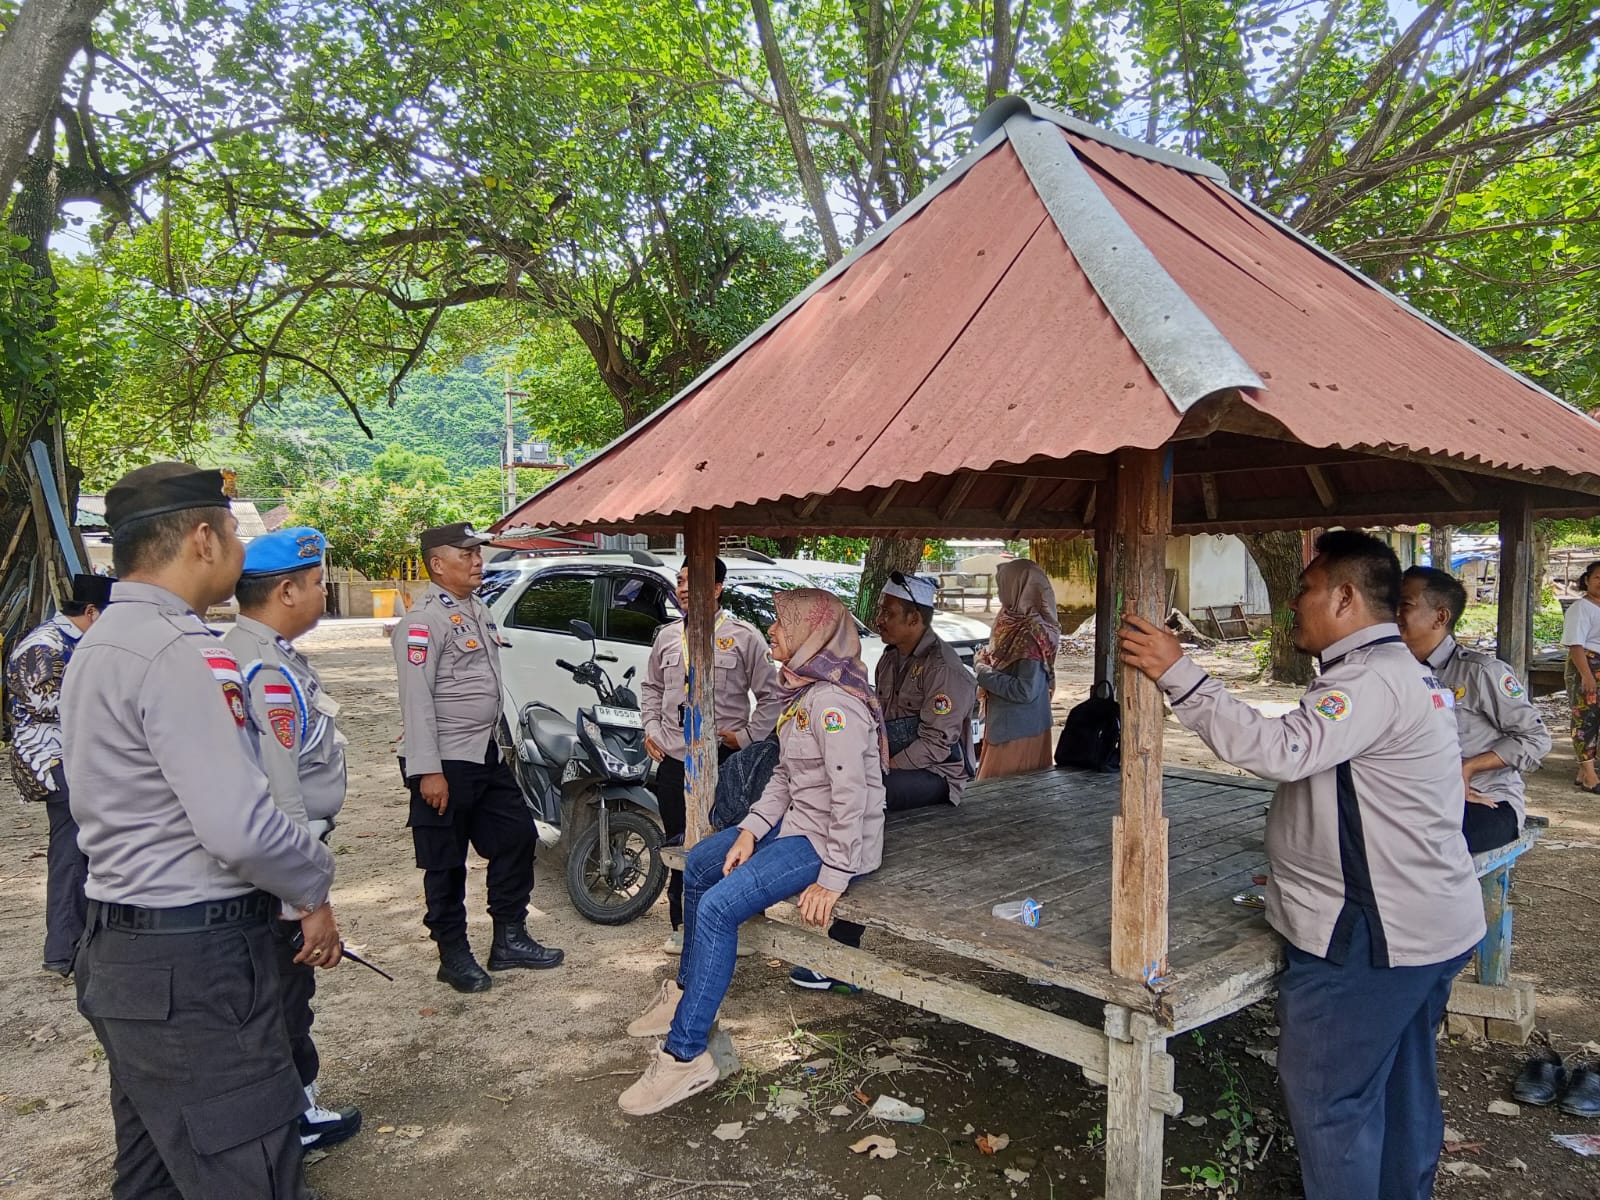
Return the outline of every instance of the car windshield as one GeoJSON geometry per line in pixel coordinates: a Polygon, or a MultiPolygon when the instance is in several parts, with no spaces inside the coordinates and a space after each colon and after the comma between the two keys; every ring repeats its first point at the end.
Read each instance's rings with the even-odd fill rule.
{"type": "Polygon", "coordinates": [[[859,591],[861,578],[860,573],[841,572],[835,573],[812,571],[807,574],[818,587],[824,588],[837,596],[848,605],[853,605],[859,591]]]}
{"type": "Polygon", "coordinates": [[[485,571],[483,581],[475,592],[485,605],[492,605],[510,587],[516,582],[521,573],[515,570],[490,570],[485,571]]]}
{"type": "MultiPolygon", "coordinates": [[[[787,578],[775,575],[772,579],[728,581],[722,593],[722,605],[737,618],[754,626],[765,635],[768,629],[776,620],[775,596],[777,592],[808,585],[807,581],[795,577],[787,578]]],[[[858,634],[863,638],[876,637],[873,633],[857,620],[858,634]]],[[[849,604],[849,597],[840,596],[849,604]]]]}

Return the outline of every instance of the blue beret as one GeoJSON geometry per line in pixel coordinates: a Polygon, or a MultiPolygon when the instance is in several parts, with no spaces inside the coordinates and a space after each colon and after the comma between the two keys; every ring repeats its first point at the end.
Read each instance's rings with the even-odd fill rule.
{"type": "Polygon", "coordinates": [[[287,527],[253,539],[246,548],[242,577],[260,577],[300,570],[320,564],[323,560],[326,549],[326,540],[320,532],[310,527],[287,527]]]}

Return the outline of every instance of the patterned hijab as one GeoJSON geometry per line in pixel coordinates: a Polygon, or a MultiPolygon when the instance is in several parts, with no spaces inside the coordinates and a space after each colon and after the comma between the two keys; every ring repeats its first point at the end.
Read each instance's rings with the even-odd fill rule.
{"type": "Polygon", "coordinates": [[[1001,564],[996,571],[1001,609],[994,626],[989,647],[990,666],[995,670],[1003,670],[1023,660],[1033,659],[1043,663],[1050,695],[1054,694],[1056,680],[1054,665],[1061,638],[1054,591],[1046,574],[1036,563],[1025,559],[1014,559],[1001,564]]]}
{"type": "Polygon", "coordinates": [[[856,624],[848,609],[834,594],[820,589],[801,588],[777,592],[774,598],[778,622],[783,628],[792,653],[781,671],[780,688],[791,702],[815,683],[828,681],[861,700],[869,709],[877,726],[883,761],[889,758],[883,715],[863,663],[856,624]]]}

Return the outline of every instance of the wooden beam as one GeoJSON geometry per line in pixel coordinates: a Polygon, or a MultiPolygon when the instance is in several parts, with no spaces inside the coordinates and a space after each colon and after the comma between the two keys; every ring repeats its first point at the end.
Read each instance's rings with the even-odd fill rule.
{"type": "Polygon", "coordinates": [[[1019,478],[1006,503],[1002,514],[1005,520],[1009,522],[1015,521],[1022,511],[1024,506],[1035,488],[1037,480],[1030,477],[1019,478]]]}
{"type": "Polygon", "coordinates": [[[808,520],[816,511],[827,497],[822,494],[815,494],[795,504],[795,514],[798,520],[808,520]]]}
{"type": "Polygon", "coordinates": [[[881,516],[894,502],[903,487],[902,481],[895,481],[879,493],[866,507],[866,511],[869,516],[876,518],[881,516]]]}
{"type": "Polygon", "coordinates": [[[1497,656],[1509,666],[1518,679],[1527,682],[1531,650],[1533,602],[1538,583],[1533,577],[1533,508],[1526,490],[1520,489],[1507,497],[1501,506],[1499,526],[1500,546],[1497,656]]]}
{"type": "Polygon", "coordinates": [[[961,507],[975,486],[979,478],[977,472],[965,471],[957,475],[948,488],[938,510],[941,520],[949,520],[961,507]]]}
{"type": "Polygon", "coordinates": [[[1109,476],[1110,470],[1103,456],[1075,455],[1067,459],[1034,463],[996,465],[985,470],[983,474],[991,476],[1022,478],[1101,481],[1109,476]]]}
{"type": "Polygon", "coordinates": [[[1465,504],[1471,502],[1473,495],[1473,490],[1460,475],[1431,464],[1423,464],[1423,470],[1448,494],[1459,503],[1465,504]]]}
{"type": "Polygon", "coordinates": [[[715,592],[715,565],[718,547],[718,524],[715,512],[698,510],[689,514],[685,523],[685,547],[689,589],[689,602],[685,632],[688,654],[688,699],[685,723],[687,751],[685,763],[685,797],[686,811],[685,848],[691,847],[709,831],[708,817],[714,802],[718,772],[717,735],[715,724],[714,682],[715,592]]]}
{"type": "MultiPolygon", "coordinates": [[[[1121,812],[1113,819],[1111,911],[1111,970],[1128,979],[1167,974],[1167,865],[1168,823],[1162,812],[1162,747],[1165,704],[1158,686],[1125,663],[1120,670],[1121,736],[1121,812]]],[[[1165,553],[1171,525],[1171,450],[1122,450],[1117,457],[1115,518],[1117,619],[1125,612],[1134,612],[1159,625],[1165,618],[1165,553]]]]}
{"type": "Polygon", "coordinates": [[[1208,520],[1218,520],[1220,515],[1219,497],[1215,475],[1209,472],[1200,475],[1204,509],[1208,520]]]}
{"type": "Polygon", "coordinates": [[[1330,482],[1321,468],[1314,465],[1307,465],[1304,469],[1320,502],[1324,509],[1331,510],[1337,502],[1337,495],[1330,482]]]}
{"type": "Polygon", "coordinates": [[[1094,681],[1096,685],[1110,681],[1115,687],[1117,646],[1115,632],[1121,615],[1117,612],[1117,581],[1120,545],[1114,533],[1115,491],[1108,487],[1108,496],[1112,500],[1099,512],[1094,532],[1096,555],[1094,663],[1094,681]]]}
{"type": "Polygon", "coordinates": [[[1097,485],[1089,490],[1082,512],[1081,521],[1084,528],[1094,528],[1097,502],[1101,486],[1097,485]]]}

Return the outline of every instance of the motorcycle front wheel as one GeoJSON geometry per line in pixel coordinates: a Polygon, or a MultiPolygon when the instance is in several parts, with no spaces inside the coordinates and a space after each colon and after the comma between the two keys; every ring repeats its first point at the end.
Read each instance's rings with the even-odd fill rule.
{"type": "Polygon", "coordinates": [[[567,885],[572,902],[581,915],[595,923],[617,926],[633,920],[653,905],[666,884],[667,869],[661,858],[661,833],[656,823],[632,811],[607,812],[609,856],[603,855],[599,820],[589,823],[570,845],[567,862],[567,885]]]}

